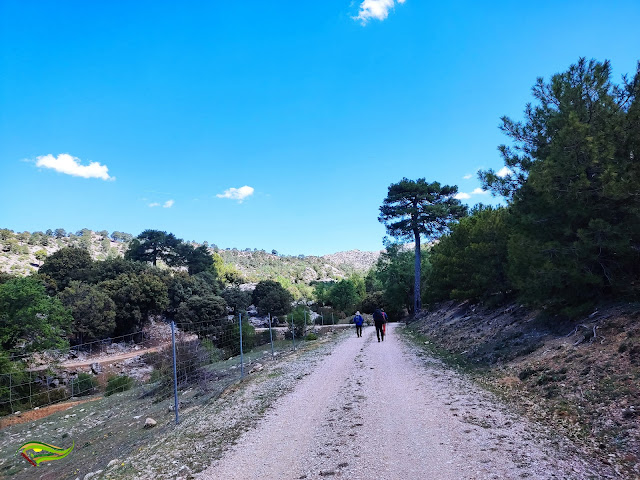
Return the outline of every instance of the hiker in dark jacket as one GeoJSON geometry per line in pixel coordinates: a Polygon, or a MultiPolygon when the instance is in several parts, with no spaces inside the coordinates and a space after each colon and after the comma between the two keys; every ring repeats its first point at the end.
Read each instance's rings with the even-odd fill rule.
{"type": "Polygon", "coordinates": [[[362,338],[362,326],[364,322],[364,320],[359,311],[357,311],[353,319],[354,324],[355,322],[357,336],[362,338]]]}
{"type": "Polygon", "coordinates": [[[385,308],[382,308],[380,309],[383,316],[383,331],[386,336],[386,324],[389,322],[388,317],[384,309],[385,308]]]}
{"type": "Polygon", "coordinates": [[[383,326],[385,322],[385,318],[382,312],[379,308],[376,308],[373,314],[373,319],[375,324],[377,339],[378,337],[378,342],[384,341],[384,333],[383,326]]]}

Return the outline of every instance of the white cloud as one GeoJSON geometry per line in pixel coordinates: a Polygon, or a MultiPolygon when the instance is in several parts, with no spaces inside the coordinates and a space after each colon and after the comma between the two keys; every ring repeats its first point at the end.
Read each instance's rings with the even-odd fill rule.
{"type": "Polygon", "coordinates": [[[48,155],[36,157],[36,166],[45,168],[49,168],[64,174],[86,178],[98,178],[104,180],[114,180],[116,179],[108,174],[108,167],[97,162],[90,162],[89,165],[82,165],[80,159],[67,154],[60,154],[56,157],[49,153],[48,155]]]}
{"type": "Polygon", "coordinates": [[[227,198],[237,200],[241,202],[247,197],[252,195],[254,192],[254,188],[245,185],[245,186],[238,188],[231,188],[227,189],[224,193],[215,195],[219,198],[227,198]]]}
{"type": "Polygon", "coordinates": [[[463,178],[464,179],[466,179],[467,180],[472,178],[474,176],[471,174],[466,174],[468,175],[464,175],[463,178]]]}
{"type": "Polygon", "coordinates": [[[158,207],[162,206],[164,208],[170,208],[174,205],[175,201],[172,199],[170,199],[162,204],[158,202],[153,202],[148,204],[148,207],[155,208],[153,207],[158,207]]]}
{"type": "Polygon", "coordinates": [[[484,189],[478,187],[474,189],[471,193],[460,192],[453,197],[459,200],[465,200],[470,199],[472,195],[484,195],[489,194],[489,191],[483,190],[484,189]]]}
{"type": "Polygon", "coordinates": [[[496,173],[497,176],[502,178],[507,176],[513,173],[509,168],[505,166],[496,173]]]}
{"type": "MultiPolygon", "coordinates": [[[[364,26],[369,21],[374,18],[382,21],[388,17],[389,12],[395,5],[395,0],[363,0],[360,6],[358,15],[354,17],[354,20],[360,20],[364,26]]],[[[403,4],[406,0],[397,0],[397,4],[403,4]]]]}

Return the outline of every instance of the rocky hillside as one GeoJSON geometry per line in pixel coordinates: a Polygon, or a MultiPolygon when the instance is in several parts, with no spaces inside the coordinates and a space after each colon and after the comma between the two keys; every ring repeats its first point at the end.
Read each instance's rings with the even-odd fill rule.
{"type": "Polygon", "coordinates": [[[282,256],[261,250],[243,251],[234,249],[230,250],[217,250],[225,262],[234,265],[248,281],[259,281],[265,279],[274,279],[279,276],[290,279],[294,283],[304,283],[308,284],[313,281],[331,281],[341,279],[355,272],[363,273],[373,266],[379,255],[379,252],[361,252],[356,250],[328,255],[322,257],[312,256],[282,256]]]}
{"type": "Polygon", "coordinates": [[[617,304],[602,308],[575,323],[547,317],[516,304],[498,309],[486,308],[465,302],[449,302],[425,313],[410,324],[425,346],[467,369],[482,383],[511,401],[526,413],[573,440],[581,448],[623,474],[620,478],[640,478],[640,432],[638,428],[640,416],[640,306],[636,304],[617,304]]]}
{"type": "Polygon", "coordinates": [[[382,251],[371,251],[349,250],[350,251],[340,252],[328,255],[324,255],[322,258],[337,266],[343,266],[347,268],[362,272],[368,271],[377,261],[382,251]]]}
{"type": "MultiPolygon", "coordinates": [[[[362,252],[358,250],[337,253],[321,257],[313,256],[286,256],[259,250],[220,249],[216,247],[215,251],[220,254],[225,262],[235,266],[247,280],[252,281],[282,277],[288,279],[293,283],[302,283],[307,284],[313,281],[329,281],[343,278],[355,272],[365,272],[375,264],[381,252],[362,252]]],[[[59,249],[69,246],[86,248],[95,260],[103,260],[109,257],[122,256],[127,248],[132,235],[119,232],[109,233],[105,231],[96,232],[86,229],[70,235],[63,231],[32,232],[14,232],[8,229],[0,229],[0,272],[23,275],[36,271],[46,258],[59,249]]]]}
{"type": "Polygon", "coordinates": [[[64,247],[72,247],[86,248],[95,260],[103,260],[110,257],[122,256],[128,244],[122,241],[117,241],[109,237],[107,232],[94,232],[87,230],[64,236],[52,234],[48,235],[42,232],[22,232],[16,233],[7,229],[0,229],[0,272],[18,275],[26,275],[36,271],[48,256],[64,247]]]}

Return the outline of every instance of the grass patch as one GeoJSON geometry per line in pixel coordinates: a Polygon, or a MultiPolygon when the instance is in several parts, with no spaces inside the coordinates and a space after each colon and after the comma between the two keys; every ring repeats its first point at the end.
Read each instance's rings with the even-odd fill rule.
{"type": "Polygon", "coordinates": [[[124,375],[120,376],[113,376],[108,379],[105,394],[107,397],[112,395],[116,393],[120,393],[129,390],[133,387],[134,381],[131,377],[124,375]]]}
{"type": "Polygon", "coordinates": [[[485,370],[479,366],[472,363],[462,354],[451,352],[437,345],[432,338],[428,337],[412,326],[408,326],[402,330],[404,336],[413,344],[423,351],[440,360],[448,366],[454,368],[459,371],[467,373],[476,373],[485,370]]]}

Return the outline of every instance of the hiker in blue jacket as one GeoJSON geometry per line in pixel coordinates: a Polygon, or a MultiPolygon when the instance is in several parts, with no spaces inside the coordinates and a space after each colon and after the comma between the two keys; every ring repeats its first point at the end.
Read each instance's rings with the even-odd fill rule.
{"type": "Polygon", "coordinates": [[[362,338],[362,326],[364,322],[364,320],[359,311],[358,310],[354,316],[353,321],[355,323],[357,336],[362,338]]]}
{"type": "Polygon", "coordinates": [[[376,308],[373,314],[373,319],[375,324],[377,339],[378,337],[378,342],[384,341],[384,337],[385,333],[383,327],[385,323],[385,316],[382,311],[378,308],[376,308]]]}

